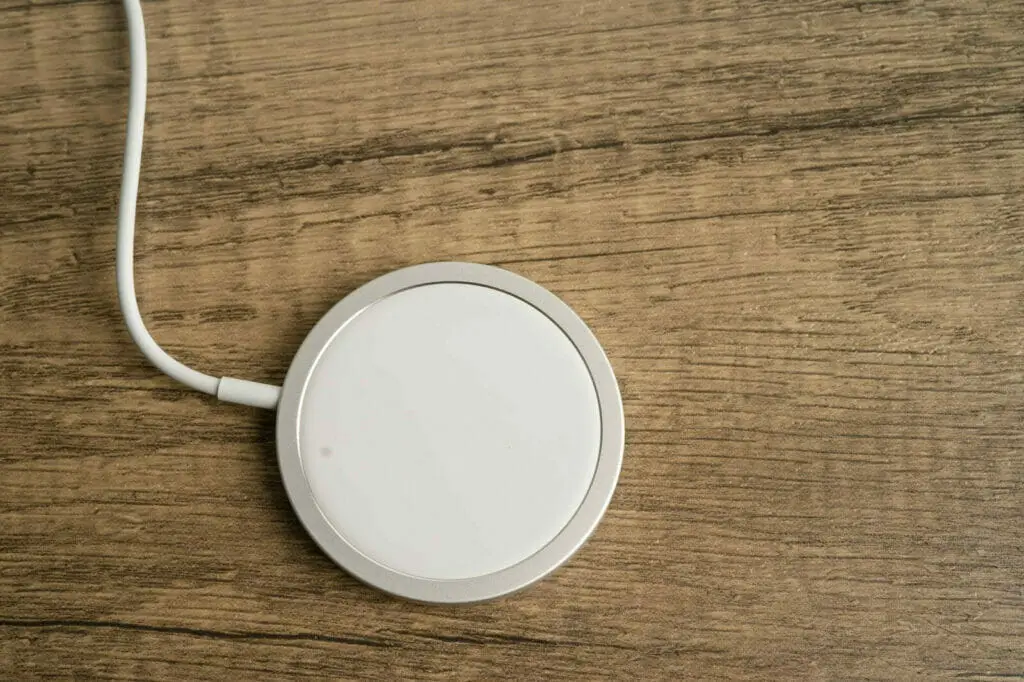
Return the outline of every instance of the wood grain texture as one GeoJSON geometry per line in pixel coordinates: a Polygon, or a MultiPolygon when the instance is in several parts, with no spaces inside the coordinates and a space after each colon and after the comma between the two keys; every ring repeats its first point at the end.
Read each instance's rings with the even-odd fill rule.
{"type": "Polygon", "coordinates": [[[277,382],[305,333],[331,304],[366,280],[400,266],[455,258],[500,265],[548,286],[573,306],[601,338],[621,381],[627,416],[627,448],[619,489],[598,533],[566,567],[525,593],[490,604],[444,609],[394,601],[354,582],[320,553],[293,518],[277,475],[271,414],[215,404],[156,374],[135,351],[119,319],[113,276],[114,225],[127,97],[127,50],[121,9],[115,0],[0,0],[0,554],[0,679],[137,679],[1006,679],[1024,675],[1024,4],[1006,1],[498,0],[146,2],[151,80],[137,247],[140,303],[156,337],[180,358],[206,371],[277,382]]]}

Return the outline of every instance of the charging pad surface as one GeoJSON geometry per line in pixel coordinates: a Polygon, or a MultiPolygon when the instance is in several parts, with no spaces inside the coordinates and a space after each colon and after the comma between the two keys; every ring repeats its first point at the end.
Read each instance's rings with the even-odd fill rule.
{"type": "Polygon", "coordinates": [[[464,263],[434,263],[393,272],[358,289],[329,311],[304,341],[285,380],[278,415],[278,454],[286,489],[302,523],[329,556],[355,576],[388,592],[419,600],[445,602],[477,601],[512,592],[536,581],[565,561],[589,536],[609,502],[621,464],[623,437],[621,398],[608,360],[586,325],[557,297],[530,281],[498,268],[464,263]]]}

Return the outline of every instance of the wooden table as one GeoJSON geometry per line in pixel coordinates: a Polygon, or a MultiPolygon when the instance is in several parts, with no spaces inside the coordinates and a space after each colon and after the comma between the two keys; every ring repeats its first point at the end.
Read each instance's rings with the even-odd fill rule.
{"type": "Polygon", "coordinates": [[[279,383],[297,346],[320,314],[357,285],[402,265],[448,259],[497,264],[536,280],[569,301],[603,341],[622,384],[629,433],[619,489],[597,534],[568,565],[524,594],[470,607],[431,607],[391,599],[356,583],[317,551],[289,510],[276,467],[271,413],[217,404],[158,375],[135,350],[119,318],[113,275],[114,230],[127,98],[127,48],[121,8],[115,0],[3,0],[0,14],[0,679],[200,679],[1001,679],[1024,675],[1024,12],[1020,1],[646,1],[147,1],[151,84],[137,244],[140,303],[156,337],[184,361],[211,372],[279,383]]]}

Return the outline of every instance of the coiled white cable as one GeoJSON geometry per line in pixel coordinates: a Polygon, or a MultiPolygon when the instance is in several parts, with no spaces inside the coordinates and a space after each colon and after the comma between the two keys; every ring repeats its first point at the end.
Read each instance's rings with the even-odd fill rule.
{"type": "Polygon", "coordinates": [[[116,254],[116,279],[121,310],[132,338],[147,359],[162,372],[193,389],[216,396],[221,400],[269,409],[276,408],[280,393],[280,387],[228,377],[219,378],[202,373],[183,364],[164,351],[149,333],[141,316],[136,297],[134,277],[134,239],[137,195],[140,175],[147,85],[147,58],[144,20],[140,0],[124,0],[130,47],[130,93],[123,173],[119,206],[116,254]]]}

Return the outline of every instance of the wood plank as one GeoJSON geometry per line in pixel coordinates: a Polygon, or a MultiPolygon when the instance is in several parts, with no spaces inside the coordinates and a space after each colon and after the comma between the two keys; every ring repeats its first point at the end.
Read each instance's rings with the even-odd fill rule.
{"type": "Polygon", "coordinates": [[[425,260],[465,260],[501,265],[547,286],[576,308],[604,343],[621,382],[627,417],[627,449],[619,488],[599,532],[569,564],[527,592],[493,603],[456,608],[410,605],[361,586],[322,556],[293,516],[276,473],[272,414],[215,404],[157,375],[134,350],[119,318],[113,280],[114,229],[127,97],[127,41],[119,3],[8,1],[0,9],[0,317],[0,677],[14,679],[624,679],[1003,679],[1024,676],[1024,427],[1024,9],[1019,2],[812,1],[456,2],[146,2],[151,76],[137,248],[140,303],[156,337],[181,359],[206,371],[279,383],[307,329],[339,298],[375,275],[425,260]]]}

